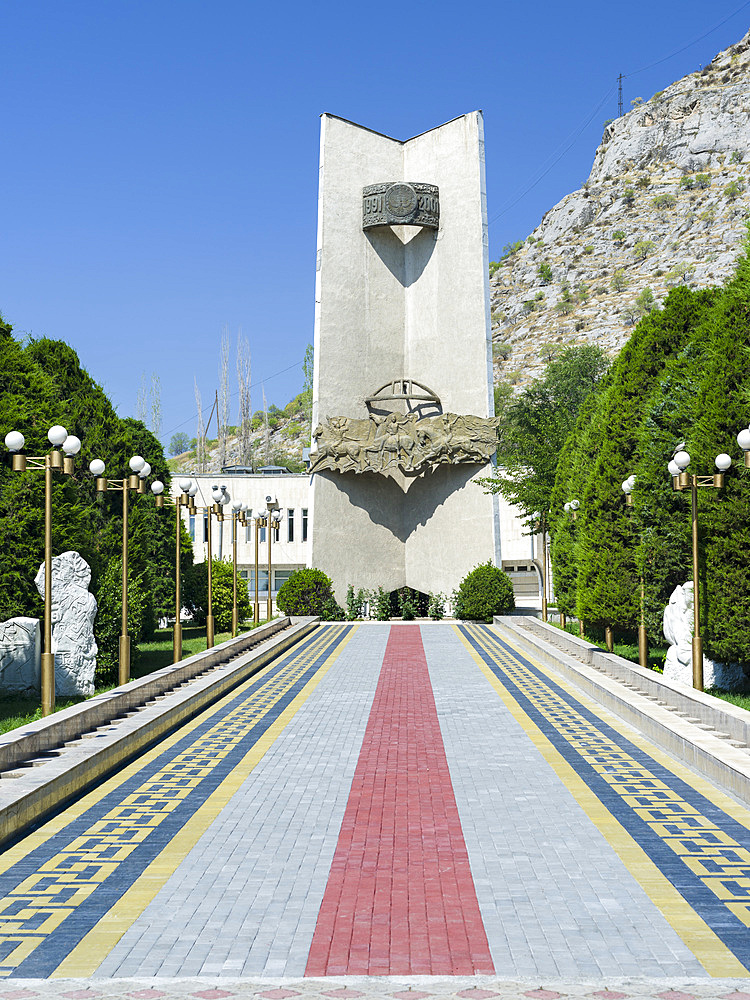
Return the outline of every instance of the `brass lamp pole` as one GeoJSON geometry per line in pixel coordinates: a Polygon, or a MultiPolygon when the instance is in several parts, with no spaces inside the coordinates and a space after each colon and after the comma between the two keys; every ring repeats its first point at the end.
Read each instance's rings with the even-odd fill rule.
{"type": "Polygon", "coordinates": [[[238,630],[237,584],[237,538],[238,526],[246,526],[246,515],[247,505],[240,501],[234,501],[232,504],[232,542],[233,564],[233,598],[232,621],[232,637],[236,637],[238,630]]]}
{"type": "Polygon", "coordinates": [[[266,496],[268,536],[268,584],[267,607],[267,621],[270,621],[272,617],[272,591],[271,587],[272,559],[272,533],[278,529],[281,519],[281,514],[276,499],[270,496],[266,496]]]}
{"type": "Polygon", "coordinates": [[[254,624],[258,624],[260,620],[259,599],[259,533],[261,528],[266,527],[267,523],[267,519],[265,515],[260,514],[255,516],[254,520],[255,530],[255,567],[254,590],[254,624]]]}
{"type": "MultiPolygon", "coordinates": [[[[212,492],[213,504],[195,507],[191,508],[191,513],[200,511],[206,515],[207,535],[207,606],[206,629],[206,642],[209,649],[214,646],[215,634],[215,624],[213,612],[212,583],[213,578],[212,569],[212,554],[213,550],[212,537],[212,514],[216,516],[217,521],[221,524],[224,520],[223,505],[229,502],[230,498],[225,486],[219,487],[214,485],[212,492]]],[[[197,484],[193,484],[197,493],[197,484]]],[[[179,481],[181,488],[183,481],[179,481]]]]}
{"type": "Polygon", "coordinates": [[[167,497],[163,496],[164,484],[158,481],[153,483],[151,488],[156,497],[156,505],[159,509],[164,506],[165,501],[174,505],[176,514],[175,523],[175,622],[173,630],[173,663],[179,662],[182,657],[182,639],[181,616],[182,607],[181,594],[181,506],[187,507],[190,514],[195,515],[196,509],[193,498],[197,488],[190,479],[182,479],[178,481],[182,493],[176,498],[167,497]]]}
{"type": "Polygon", "coordinates": [[[542,621],[548,622],[548,596],[547,551],[547,528],[546,513],[540,512],[540,522],[542,538],[542,621]]]}
{"type": "MultiPolygon", "coordinates": [[[[645,623],[645,580],[644,573],[640,572],[640,611],[638,633],[639,665],[644,669],[648,669],[648,645],[646,628],[645,623]]],[[[628,507],[633,507],[633,500],[632,491],[634,487],[636,479],[636,475],[632,474],[620,485],[625,496],[625,502],[628,507]]]]}
{"type": "MultiPolygon", "coordinates": [[[[575,521],[577,518],[577,511],[580,507],[580,503],[577,499],[564,503],[564,511],[570,514],[571,521],[575,521]]],[[[566,614],[561,611],[560,614],[561,629],[566,630],[567,621],[566,620],[566,614]]],[[[581,637],[583,637],[583,632],[581,623],[579,622],[581,637]]]]}
{"type": "Polygon", "coordinates": [[[128,522],[129,506],[128,499],[130,491],[145,494],[145,481],[151,472],[151,467],[140,455],[135,455],[129,460],[130,474],[118,480],[104,479],[105,463],[98,459],[93,460],[89,467],[90,471],[96,478],[96,486],[97,492],[113,491],[122,493],[122,514],[123,526],[122,549],[122,591],[121,632],[119,642],[118,685],[128,684],[130,677],[130,637],[128,631],[128,522]]]}
{"type": "Polygon", "coordinates": [[[694,632],[692,643],[693,688],[703,691],[703,643],[700,629],[698,524],[697,507],[697,487],[708,486],[720,489],[724,484],[724,473],[731,465],[731,457],[724,453],[717,456],[715,462],[718,472],[710,476],[699,476],[685,471],[690,462],[690,456],[685,450],[677,451],[668,467],[673,479],[673,486],[676,491],[691,488],[692,537],[693,582],[694,592],[694,632]]]}
{"type": "Polygon", "coordinates": [[[44,471],[45,476],[44,587],[44,620],[43,651],[41,655],[41,703],[43,717],[53,713],[55,702],[55,672],[52,646],[52,471],[60,471],[69,475],[74,472],[73,458],[81,449],[80,439],[74,435],[69,435],[66,429],[60,425],[54,425],[48,432],[48,438],[53,447],[46,456],[26,456],[20,453],[25,443],[25,438],[20,432],[12,431],[5,435],[5,443],[12,455],[12,471],[44,471]],[[60,446],[64,454],[59,451],[60,446]]]}

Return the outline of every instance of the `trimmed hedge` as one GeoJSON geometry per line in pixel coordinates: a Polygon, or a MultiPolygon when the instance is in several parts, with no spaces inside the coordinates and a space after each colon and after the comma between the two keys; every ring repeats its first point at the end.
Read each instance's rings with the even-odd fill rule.
{"type": "Polygon", "coordinates": [[[491,622],[494,615],[508,614],[515,609],[512,583],[508,575],[488,562],[476,567],[463,579],[455,595],[454,610],[455,617],[464,620],[491,622]]]}
{"type": "Polygon", "coordinates": [[[318,616],[325,620],[344,620],[345,614],[335,601],[331,579],[323,571],[312,568],[306,568],[293,573],[278,591],[276,602],[278,610],[290,616],[318,616]]]}

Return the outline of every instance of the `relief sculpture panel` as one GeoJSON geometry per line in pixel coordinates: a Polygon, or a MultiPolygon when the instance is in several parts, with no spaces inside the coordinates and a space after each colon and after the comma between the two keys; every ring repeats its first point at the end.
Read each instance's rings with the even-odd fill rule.
{"type": "Polygon", "coordinates": [[[439,465],[465,463],[486,464],[496,450],[496,432],[499,419],[449,413],[420,418],[414,413],[390,413],[386,415],[371,415],[366,420],[336,416],[328,418],[326,425],[318,424],[313,433],[314,449],[311,454],[311,473],[327,470],[358,473],[371,472],[386,474],[393,470],[416,474],[433,469],[439,465]]]}

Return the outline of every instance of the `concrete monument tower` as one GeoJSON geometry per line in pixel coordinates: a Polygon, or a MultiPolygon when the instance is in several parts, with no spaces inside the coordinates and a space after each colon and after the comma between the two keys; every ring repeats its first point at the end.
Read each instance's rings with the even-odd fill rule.
{"type": "Polygon", "coordinates": [[[318,225],[313,413],[313,502],[312,565],[331,575],[340,602],[348,585],[450,592],[473,566],[488,560],[501,563],[497,503],[471,481],[490,474],[495,438],[493,408],[487,229],[482,114],[475,111],[403,143],[329,114],[322,115],[318,225]]]}

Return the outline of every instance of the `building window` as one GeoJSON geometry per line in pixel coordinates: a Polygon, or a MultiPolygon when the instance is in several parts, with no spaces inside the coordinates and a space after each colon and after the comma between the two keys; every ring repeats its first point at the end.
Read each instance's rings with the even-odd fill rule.
{"type": "MultiPolygon", "coordinates": [[[[259,569],[258,574],[258,584],[259,600],[261,596],[267,597],[268,573],[267,569],[259,569]]],[[[248,582],[248,590],[251,600],[254,600],[255,590],[255,568],[248,569],[247,584],[248,582]]]]}
{"type": "Polygon", "coordinates": [[[195,516],[191,515],[189,518],[189,535],[191,540],[195,542],[195,516]]]}
{"type": "Polygon", "coordinates": [[[274,593],[277,593],[280,588],[289,578],[295,570],[289,569],[275,569],[273,579],[274,587],[274,593]]]}
{"type": "Polygon", "coordinates": [[[301,512],[302,516],[302,540],[303,542],[307,541],[308,535],[308,509],[303,507],[301,512]]]}
{"type": "Polygon", "coordinates": [[[202,541],[205,543],[208,539],[208,517],[204,515],[203,520],[203,536],[202,541]]]}
{"type": "Polygon", "coordinates": [[[245,529],[245,543],[252,543],[253,539],[253,512],[250,508],[246,513],[246,517],[247,523],[245,529]]]}
{"type": "Polygon", "coordinates": [[[287,512],[288,540],[288,542],[294,542],[294,509],[288,509],[287,512]]]}
{"type": "Polygon", "coordinates": [[[266,539],[266,528],[265,526],[261,526],[260,531],[260,540],[259,538],[260,543],[264,543],[266,539]]]}

